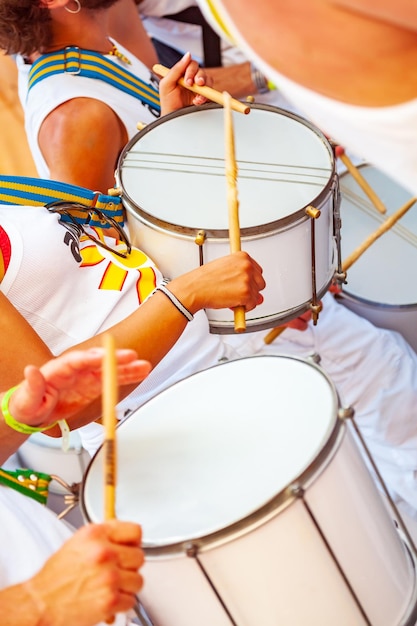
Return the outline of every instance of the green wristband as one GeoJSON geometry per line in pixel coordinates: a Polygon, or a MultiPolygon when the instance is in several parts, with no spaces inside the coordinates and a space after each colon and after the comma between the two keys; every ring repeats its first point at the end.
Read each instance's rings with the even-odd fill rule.
{"type": "Polygon", "coordinates": [[[44,431],[55,426],[55,423],[50,425],[46,427],[32,427],[28,425],[21,423],[14,419],[10,413],[9,408],[9,401],[11,396],[14,392],[19,386],[19,384],[6,392],[2,400],[1,406],[1,410],[3,414],[5,422],[9,427],[16,431],[20,433],[29,435],[35,433],[44,431]]]}

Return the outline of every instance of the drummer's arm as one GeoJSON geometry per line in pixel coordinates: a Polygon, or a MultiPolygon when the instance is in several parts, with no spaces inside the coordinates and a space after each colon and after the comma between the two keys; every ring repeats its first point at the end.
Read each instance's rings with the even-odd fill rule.
{"type": "Polygon", "coordinates": [[[38,137],[40,149],[50,171],[50,178],[94,190],[106,190],[114,186],[114,173],[119,155],[128,140],[126,128],[120,119],[110,107],[95,98],[75,98],[65,102],[53,110],[42,123],[38,137]]]}
{"type": "MultiPolygon", "coordinates": [[[[241,305],[249,312],[264,300],[260,292],[266,287],[260,266],[246,252],[239,252],[214,260],[185,274],[168,282],[168,288],[191,314],[207,308],[231,308],[241,305]]],[[[132,348],[136,350],[140,358],[149,361],[154,368],[174,345],[189,322],[164,293],[156,291],[137,310],[110,329],[118,347],[132,348]]],[[[102,335],[97,335],[77,346],[84,347],[100,345],[102,335]]]]}
{"type": "Polygon", "coordinates": [[[18,383],[22,378],[24,368],[29,362],[39,367],[54,356],[49,349],[25,319],[19,313],[4,294],[0,292],[0,335],[1,339],[0,348],[0,372],[1,388],[6,389],[18,383]]]}
{"type": "MultiPolygon", "coordinates": [[[[41,367],[53,358],[53,354],[33,329],[4,295],[0,291],[0,370],[1,390],[7,390],[20,383],[23,378],[24,369],[29,364],[41,367]]],[[[12,429],[5,423],[0,410],[0,435],[2,462],[12,454],[29,437],[12,429]]],[[[101,399],[97,398],[91,402],[68,420],[72,429],[98,418],[102,413],[101,399]]],[[[138,383],[123,385],[120,389],[120,398],[128,394],[138,383]]],[[[46,433],[51,436],[59,437],[61,432],[58,426],[46,433]]],[[[101,346],[101,341],[94,341],[94,346],[101,346]]],[[[126,347],[122,342],[119,347],[126,347]]]]}

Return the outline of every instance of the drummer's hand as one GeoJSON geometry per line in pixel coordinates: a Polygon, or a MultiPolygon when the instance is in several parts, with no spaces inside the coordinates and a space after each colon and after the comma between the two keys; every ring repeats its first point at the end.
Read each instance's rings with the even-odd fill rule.
{"type": "Polygon", "coordinates": [[[24,587],[32,595],[39,617],[37,622],[65,626],[69,624],[80,626],[93,626],[99,622],[107,620],[111,624],[112,617],[119,612],[126,612],[135,606],[136,600],[135,594],[143,587],[143,579],[138,571],[144,562],[144,556],[141,546],[141,527],[133,523],[114,520],[101,524],[90,524],[80,529],[48,560],[44,566],[24,587]]]}
{"type": "Polygon", "coordinates": [[[159,91],[161,103],[161,116],[190,105],[201,105],[208,101],[206,98],[191,91],[179,85],[177,81],[182,78],[190,85],[196,84],[200,86],[206,85],[211,86],[212,79],[207,76],[204,70],[200,68],[197,61],[191,59],[191,55],[188,51],[170,70],[166,76],[162,78],[159,84],[159,91]]]}
{"type": "Polygon", "coordinates": [[[246,252],[240,251],[210,262],[170,282],[170,288],[185,306],[193,313],[206,308],[218,309],[223,308],[232,308],[243,305],[248,312],[264,301],[261,292],[266,286],[262,273],[262,269],[255,260],[250,257],[246,252]]]}
{"type": "MultiPolygon", "coordinates": [[[[34,427],[50,424],[60,419],[66,419],[83,409],[102,394],[102,380],[101,376],[104,352],[104,348],[93,348],[86,350],[73,350],[49,361],[39,368],[28,364],[24,371],[24,380],[10,397],[9,404],[10,413],[17,421],[34,427]]],[[[117,382],[121,385],[128,385],[141,382],[147,375],[152,367],[147,361],[138,360],[136,352],[130,349],[118,349],[115,354],[117,365],[117,382]]]]}

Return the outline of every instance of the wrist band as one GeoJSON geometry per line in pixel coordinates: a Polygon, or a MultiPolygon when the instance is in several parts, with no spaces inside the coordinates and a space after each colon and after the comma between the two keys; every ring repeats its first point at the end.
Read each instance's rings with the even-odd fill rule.
{"type": "Polygon", "coordinates": [[[267,80],[265,76],[251,63],[251,77],[254,84],[259,94],[264,94],[270,91],[269,85],[267,80]]]}
{"type": "Polygon", "coordinates": [[[14,430],[20,433],[29,435],[32,434],[45,431],[53,427],[58,423],[60,427],[63,438],[63,447],[65,450],[64,445],[68,450],[68,444],[69,428],[66,420],[60,420],[48,426],[38,427],[33,427],[19,422],[13,418],[9,410],[9,402],[10,398],[19,385],[17,385],[7,391],[3,397],[1,404],[1,411],[4,417],[4,420],[7,425],[14,430]]]}
{"type": "Polygon", "coordinates": [[[192,321],[194,318],[193,314],[184,306],[172,292],[168,290],[163,281],[155,290],[155,292],[158,291],[162,292],[183,315],[188,321],[192,321]]]}

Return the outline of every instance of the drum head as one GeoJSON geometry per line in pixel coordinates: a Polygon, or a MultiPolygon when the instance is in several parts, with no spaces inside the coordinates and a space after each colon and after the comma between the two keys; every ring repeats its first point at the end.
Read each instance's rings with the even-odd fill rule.
{"type": "MultiPolygon", "coordinates": [[[[305,361],[290,357],[263,356],[243,359],[222,364],[189,377],[167,389],[144,405],[117,428],[118,459],[116,504],[117,518],[142,523],[144,546],[163,546],[209,535],[245,518],[271,500],[311,466],[325,447],[337,424],[338,397],[332,384],[320,368],[305,361]]],[[[90,464],[83,486],[82,505],[87,519],[95,522],[103,520],[103,450],[100,449],[90,464]]]]}
{"type": "MultiPolygon", "coordinates": [[[[201,107],[190,107],[163,117],[149,125],[130,141],[120,158],[117,175],[128,211],[144,213],[156,221],[191,229],[228,230],[227,186],[225,167],[224,110],[215,105],[201,107]]],[[[304,119],[283,110],[265,105],[252,105],[249,115],[233,112],[233,118],[239,202],[239,218],[241,230],[267,224],[287,218],[311,204],[319,206],[322,199],[327,195],[334,170],[334,161],[330,146],[324,136],[304,119]]]]}
{"type": "MultiPolygon", "coordinates": [[[[417,203],[388,231],[375,241],[347,271],[347,283],[343,290],[347,293],[362,300],[382,305],[403,306],[417,303],[417,283],[411,274],[417,266],[417,203]]],[[[360,171],[387,208],[387,215],[381,215],[348,171],[340,176],[340,188],[342,196],[341,209],[342,226],[341,231],[341,242],[343,258],[347,257],[364,241],[393,213],[411,198],[412,194],[382,172],[373,166],[367,164],[360,166],[360,171]]]]}

